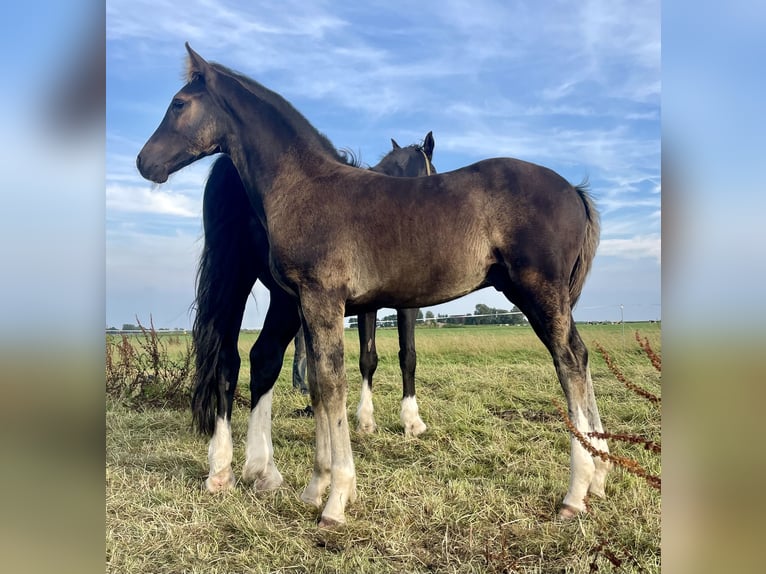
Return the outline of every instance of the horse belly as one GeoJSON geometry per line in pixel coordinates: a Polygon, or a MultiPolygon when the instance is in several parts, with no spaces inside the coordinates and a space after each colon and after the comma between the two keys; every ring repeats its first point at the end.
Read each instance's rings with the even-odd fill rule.
{"type": "Polygon", "coordinates": [[[474,291],[483,285],[492,262],[487,258],[469,250],[456,250],[440,249],[431,251],[426,257],[414,257],[412,252],[394,252],[373,270],[368,268],[361,273],[359,284],[363,288],[354,293],[349,303],[355,305],[378,305],[399,308],[412,308],[432,305],[458,298],[474,291]]]}

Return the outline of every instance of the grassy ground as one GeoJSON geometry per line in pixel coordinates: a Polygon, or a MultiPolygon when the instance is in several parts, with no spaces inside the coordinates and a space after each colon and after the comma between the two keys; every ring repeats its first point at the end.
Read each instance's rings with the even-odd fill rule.
{"type": "MultiPolygon", "coordinates": [[[[337,532],[317,531],[317,512],[297,500],[312,473],[314,420],[291,416],[307,402],[290,388],[291,349],[275,391],[273,412],[275,460],[286,481],[280,490],[259,494],[243,483],[230,493],[212,496],[200,489],[206,474],[207,440],[190,433],[187,411],[150,409],[138,412],[112,400],[107,406],[107,572],[355,572],[588,572],[594,564],[601,571],[660,572],[660,494],[643,480],[618,468],[609,475],[606,500],[591,500],[591,514],[565,524],[553,520],[569,480],[569,434],[552,401],[565,404],[548,353],[528,327],[467,327],[417,330],[417,388],[421,416],[430,429],[419,438],[405,440],[398,420],[401,391],[396,330],[379,330],[377,341],[380,363],[375,379],[376,435],[351,434],[360,498],[346,509],[348,525],[337,532]]],[[[659,354],[661,329],[657,323],[620,326],[581,326],[580,331],[591,351],[591,367],[601,415],[608,432],[638,434],[660,443],[660,409],[626,388],[610,371],[594,345],[597,340],[631,382],[659,395],[661,378],[633,337],[637,328],[659,354]]],[[[346,331],[346,365],[350,383],[348,411],[352,427],[359,394],[357,333],[346,331]]],[[[660,475],[660,457],[636,446],[610,440],[611,452],[634,459],[653,474],[660,475]]],[[[235,408],[233,423],[235,473],[242,468],[247,419],[247,409],[235,408]]],[[[255,334],[242,334],[240,345],[243,361],[240,387],[247,392],[247,352],[255,334]]]]}

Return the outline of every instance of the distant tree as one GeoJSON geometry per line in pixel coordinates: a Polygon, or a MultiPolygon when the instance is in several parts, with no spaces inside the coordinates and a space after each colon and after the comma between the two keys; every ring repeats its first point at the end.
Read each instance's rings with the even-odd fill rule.
{"type": "Polygon", "coordinates": [[[426,327],[436,327],[436,322],[434,318],[434,314],[430,311],[427,311],[423,317],[422,311],[419,313],[419,317],[420,321],[415,325],[426,327]]]}
{"type": "MultiPolygon", "coordinates": [[[[484,304],[480,303],[475,306],[474,316],[468,324],[481,325],[491,324],[491,317],[488,315],[492,315],[493,309],[484,304]]],[[[468,317],[467,320],[468,323],[468,317]]]]}
{"type": "Polygon", "coordinates": [[[508,318],[507,323],[513,325],[522,325],[527,323],[525,316],[521,313],[517,306],[514,305],[511,311],[513,313],[508,318]]]}
{"type": "Polygon", "coordinates": [[[385,316],[378,320],[378,327],[397,327],[398,323],[397,322],[397,316],[398,315],[394,314],[385,316]]]}
{"type": "Polygon", "coordinates": [[[526,319],[515,305],[511,311],[489,307],[488,305],[480,303],[476,305],[473,315],[469,315],[462,319],[455,317],[450,317],[439,315],[439,318],[443,318],[443,322],[450,323],[463,323],[467,325],[502,325],[506,324],[517,325],[526,324],[526,319]]]}
{"type": "Polygon", "coordinates": [[[138,331],[139,329],[140,328],[136,325],[132,324],[123,324],[122,326],[122,330],[125,331],[138,331]]]}

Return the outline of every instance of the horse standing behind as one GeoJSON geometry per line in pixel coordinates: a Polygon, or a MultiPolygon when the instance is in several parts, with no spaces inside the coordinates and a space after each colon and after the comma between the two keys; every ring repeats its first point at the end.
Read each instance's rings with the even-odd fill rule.
{"type": "MultiPolygon", "coordinates": [[[[356,478],[346,412],[347,386],[344,367],[344,315],[385,307],[408,308],[439,304],[490,285],[503,293],[526,317],[550,353],[567,402],[569,417],[582,435],[603,431],[590,376],[587,351],[571,315],[592,264],[599,238],[598,212],[584,186],[573,186],[550,169],[512,158],[491,158],[451,172],[420,178],[395,178],[347,166],[316,144],[312,136],[291,125],[289,118],[295,111],[284,99],[279,106],[258,95],[261,85],[218,64],[208,63],[188,46],[189,62],[187,83],[174,97],[161,123],[137,157],[137,168],[145,178],[161,184],[169,174],[201,158],[221,152],[230,156],[245,185],[252,206],[267,231],[270,246],[269,263],[275,280],[298,299],[308,352],[309,381],[316,426],[316,448],[313,474],[300,499],[321,509],[320,528],[345,523],[345,506],[356,499],[356,478]],[[322,508],[324,492],[330,486],[329,494],[322,508]]],[[[587,493],[602,495],[609,464],[592,456],[572,435],[569,486],[559,514],[567,519],[584,510],[587,493]]],[[[588,438],[598,450],[608,450],[604,439],[588,438]]]]}

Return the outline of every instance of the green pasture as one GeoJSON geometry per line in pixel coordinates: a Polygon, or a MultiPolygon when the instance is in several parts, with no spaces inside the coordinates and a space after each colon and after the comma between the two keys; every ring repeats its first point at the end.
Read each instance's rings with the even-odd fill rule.
{"type": "MultiPolygon", "coordinates": [[[[396,329],[377,330],[379,365],[374,381],[374,404],[378,430],[374,435],[350,434],[358,478],[358,500],[346,509],[347,525],[334,533],[316,529],[317,512],[297,499],[312,473],[314,420],[294,416],[307,399],[291,390],[292,345],[274,392],[273,435],[276,462],[286,482],[279,490],[260,494],[241,482],[233,492],[213,496],[201,490],[207,467],[207,439],[191,433],[189,409],[149,408],[113,397],[107,397],[106,562],[108,572],[176,573],[303,572],[397,573],[424,572],[586,572],[591,571],[660,572],[660,492],[620,467],[610,472],[605,499],[590,500],[591,513],[566,523],[555,520],[557,507],[566,491],[569,477],[569,433],[553,402],[566,405],[549,355],[529,327],[476,327],[417,328],[418,363],[416,377],[418,405],[429,430],[421,437],[405,439],[398,419],[401,390],[396,329]]],[[[636,330],[661,355],[661,331],[658,322],[621,325],[578,325],[589,350],[596,395],[606,431],[660,442],[661,409],[619,382],[595,346],[598,341],[629,382],[660,396],[660,374],[635,339],[636,330]]],[[[357,332],[346,330],[346,371],[349,384],[348,416],[353,430],[360,386],[357,332]]],[[[612,453],[635,461],[652,475],[661,475],[660,456],[637,445],[609,439],[612,453]]],[[[243,462],[248,409],[236,404],[232,425],[235,446],[234,469],[238,476],[243,462]]],[[[257,334],[243,331],[239,341],[242,366],[238,387],[248,402],[248,351],[257,334]]],[[[187,336],[165,335],[164,346],[170,358],[186,353],[187,336]]]]}

